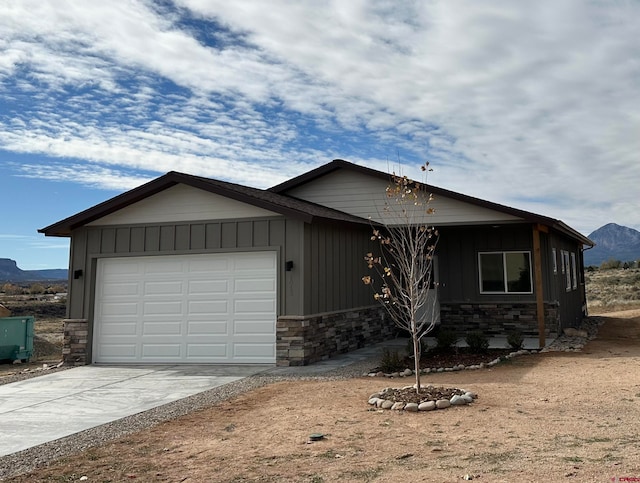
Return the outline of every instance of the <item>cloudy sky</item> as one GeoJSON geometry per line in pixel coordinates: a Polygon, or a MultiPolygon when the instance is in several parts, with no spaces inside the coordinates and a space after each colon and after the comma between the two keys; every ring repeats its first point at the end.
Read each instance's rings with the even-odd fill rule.
{"type": "Polygon", "coordinates": [[[68,240],[42,237],[35,231],[173,169],[259,187],[268,187],[339,157],[382,170],[396,169],[410,175],[427,159],[435,169],[429,181],[441,187],[557,218],[586,234],[611,221],[640,230],[640,2],[629,0],[606,1],[536,0],[321,1],[183,0],[170,1],[0,0],[0,189],[3,205],[0,233],[0,258],[14,258],[22,269],[67,267],[68,240]]]}

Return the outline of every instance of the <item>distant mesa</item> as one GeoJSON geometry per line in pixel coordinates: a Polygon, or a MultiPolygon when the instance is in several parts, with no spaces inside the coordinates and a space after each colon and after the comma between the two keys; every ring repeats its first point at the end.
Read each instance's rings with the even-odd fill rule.
{"type": "Polygon", "coordinates": [[[66,269],[29,270],[23,270],[18,267],[16,261],[6,258],[0,258],[0,282],[19,282],[42,281],[55,281],[62,280],[66,281],[68,278],[68,270],[66,269]]]}
{"type": "Polygon", "coordinates": [[[623,262],[634,261],[640,260],[640,231],[613,223],[609,223],[592,232],[588,237],[596,243],[595,247],[584,252],[584,263],[586,267],[591,265],[598,266],[603,262],[610,260],[619,260],[623,262]]]}

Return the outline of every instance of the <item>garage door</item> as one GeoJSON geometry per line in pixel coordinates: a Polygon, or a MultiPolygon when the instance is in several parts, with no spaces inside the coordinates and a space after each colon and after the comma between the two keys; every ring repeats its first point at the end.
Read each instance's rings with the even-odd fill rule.
{"type": "Polygon", "coordinates": [[[93,348],[93,363],[275,363],[276,279],[276,252],[251,252],[247,253],[140,257],[98,259],[97,269],[93,348]]]}

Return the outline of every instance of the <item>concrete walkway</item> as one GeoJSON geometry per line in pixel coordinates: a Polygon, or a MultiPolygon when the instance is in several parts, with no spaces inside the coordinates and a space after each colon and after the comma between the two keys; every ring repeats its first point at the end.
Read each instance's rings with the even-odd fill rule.
{"type": "Polygon", "coordinates": [[[10,454],[144,411],[265,371],[274,366],[266,365],[218,366],[208,365],[100,366],[92,365],[74,368],[0,386],[0,456],[10,454]]]}

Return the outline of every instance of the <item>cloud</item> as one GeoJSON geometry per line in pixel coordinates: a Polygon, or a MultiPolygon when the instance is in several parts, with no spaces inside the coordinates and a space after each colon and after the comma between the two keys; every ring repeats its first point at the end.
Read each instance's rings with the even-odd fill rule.
{"type": "Polygon", "coordinates": [[[84,174],[75,180],[95,187],[100,181],[91,172],[106,172],[101,186],[124,188],[149,176],[172,169],[262,187],[270,186],[338,156],[378,168],[399,161],[410,167],[430,158],[436,170],[432,178],[437,185],[564,219],[586,232],[616,216],[619,223],[640,226],[636,195],[640,172],[640,115],[640,42],[637,35],[640,3],[539,0],[532,2],[454,0],[410,3],[351,1],[305,2],[263,1],[181,0],[171,3],[115,1],[96,5],[72,0],[63,10],[52,2],[23,1],[0,5],[0,138],[4,150],[58,158],[54,166],[24,166],[23,175],[68,179],[68,167],[84,174]]]}

